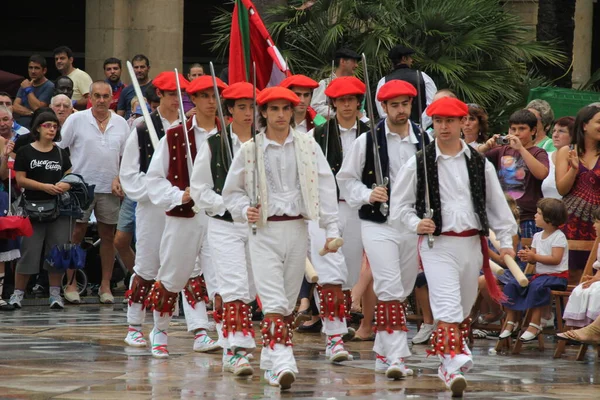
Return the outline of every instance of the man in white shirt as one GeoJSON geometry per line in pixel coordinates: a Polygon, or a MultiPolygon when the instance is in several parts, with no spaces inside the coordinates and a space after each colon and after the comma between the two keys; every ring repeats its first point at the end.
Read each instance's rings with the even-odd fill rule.
{"type": "MultiPolygon", "coordinates": [[[[372,186],[376,183],[377,167],[374,155],[375,142],[370,131],[357,138],[350,152],[345,158],[340,171],[336,176],[340,187],[340,194],[351,208],[357,209],[361,223],[362,242],[372,270],[374,291],[378,299],[376,307],[376,334],[374,349],[377,355],[375,368],[377,372],[384,372],[389,379],[401,379],[414,373],[405,366],[404,359],[411,355],[407,341],[407,331],[403,305],[405,298],[412,292],[418,271],[416,250],[410,234],[392,221],[386,213],[381,211],[385,204],[389,204],[389,189],[385,186],[372,186]]],[[[377,99],[382,102],[388,113],[388,117],[379,122],[375,130],[381,164],[382,178],[389,178],[389,188],[394,184],[396,175],[403,166],[421,147],[421,132],[409,120],[412,98],[417,94],[415,88],[407,82],[395,80],[386,84],[381,90],[377,99]]]]}
{"type": "MultiPolygon", "coordinates": [[[[388,56],[393,64],[393,70],[379,81],[376,90],[376,97],[381,88],[385,83],[395,79],[407,81],[421,92],[421,104],[423,127],[424,129],[431,125],[431,120],[425,112],[426,107],[433,102],[433,98],[437,90],[436,86],[432,79],[425,73],[411,68],[413,63],[412,55],[416,51],[401,45],[397,45],[389,51],[388,56]],[[419,88],[417,88],[417,82],[419,82],[419,88]],[[416,74],[420,74],[419,79],[416,74]]],[[[417,97],[414,97],[412,104],[412,109],[410,119],[415,122],[419,121],[417,97]]],[[[386,118],[386,113],[380,101],[376,102],[378,114],[382,118],[386,118]]]]}
{"type": "MultiPolygon", "coordinates": [[[[125,294],[128,299],[127,318],[129,326],[125,342],[129,345],[135,347],[146,347],[146,342],[142,330],[142,325],[145,318],[145,302],[159,269],[160,264],[159,249],[165,223],[165,215],[164,210],[156,206],[150,201],[146,184],[146,175],[154,150],[146,123],[142,117],[133,123],[134,128],[126,142],[119,175],[122,188],[128,198],[137,204],[135,208],[135,220],[136,246],[135,263],[129,289],[125,294]]],[[[173,71],[159,73],[153,82],[160,98],[160,104],[155,111],[150,114],[150,118],[159,139],[163,138],[167,130],[180,124],[179,115],[179,103],[177,97],[175,75],[173,71]]],[[[180,76],[181,85],[185,88],[189,82],[180,76]]]]}
{"type": "MultiPolygon", "coordinates": [[[[71,115],[66,121],[61,130],[62,139],[57,146],[70,149],[73,173],[82,175],[87,183],[95,186],[94,200],[89,209],[85,211],[82,219],[77,221],[73,234],[73,243],[80,243],[84,238],[92,210],[98,223],[98,232],[101,240],[100,253],[102,268],[102,281],[99,289],[100,303],[110,304],[114,302],[110,287],[115,255],[113,243],[115,229],[118,219],[122,193],[118,179],[120,161],[129,132],[129,127],[123,118],[111,112],[109,108],[112,97],[112,90],[109,84],[104,81],[96,81],[90,86],[92,108],[71,115]]],[[[65,291],[65,299],[76,304],[80,301],[75,281],[65,291]]],[[[71,269],[68,274],[72,274],[71,269]]]]}
{"type": "Polygon", "coordinates": [[[427,112],[433,119],[436,140],[421,152],[411,158],[398,175],[392,189],[391,218],[400,221],[408,231],[424,236],[413,237],[410,245],[418,249],[430,291],[430,301],[434,319],[439,322],[432,336],[430,354],[439,356],[441,364],[438,370],[438,375],[455,396],[461,397],[468,384],[462,373],[469,371],[473,365],[472,355],[467,345],[470,327],[469,314],[477,296],[478,288],[477,282],[482,266],[491,298],[501,299],[502,294],[490,269],[486,236],[491,227],[501,244],[500,254],[515,257],[511,239],[517,232],[517,226],[505,199],[493,165],[460,139],[462,125],[468,112],[467,105],[457,99],[446,97],[436,101],[428,107],[427,112]],[[433,213],[432,218],[425,218],[427,203],[425,185],[427,177],[430,206],[433,213]]]}
{"type": "MultiPolygon", "coordinates": [[[[319,296],[314,297],[328,309],[328,302],[323,303],[323,298],[329,297],[329,293],[342,291],[346,315],[339,315],[334,311],[335,317],[333,321],[329,318],[329,314],[321,316],[323,331],[328,337],[327,355],[331,361],[344,360],[344,349],[340,334],[345,335],[349,329],[352,337],[354,333],[350,328],[346,329],[346,322],[350,315],[351,303],[351,289],[357,283],[361,270],[363,247],[360,232],[360,222],[357,211],[349,207],[343,197],[339,197],[339,208],[340,230],[345,243],[340,252],[323,257],[319,256],[320,244],[325,238],[325,232],[316,222],[309,222],[310,248],[310,257],[319,277],[319,296]]],[[[350,151],[355,140],[362,133],[368,131],[368,126],[359,119],[359,113],[366,89],[365,84],[356,77],[340,77],[331,82],[325,92],[331,103],[333,117],[326,123],[309,132],[320,146],[334,175],[339,171],[343,161],[350,151]]],[[[373,303],[368,311],[368,305],[364,303],[365,318],[372,318],[373,303]]],[[[363,337],[368,337],[373,334],[369,332],[362,332],[363,337]]]]}
{"type": "Polygon", "coordinates": [[[322,79],[319,83],[319,87],[314,90],[311,105],[314,110],[320,115],[325,118],[328,118],[327,96],[325,94],[326,89],[333,79],[344,76],[354,76],[354,71],[358,68],[358,64],[361,59],[360,55],[354,51],[346,48],[338,49],[334,56],[334,63],[335,71],[331,78],[322,79]]]}
{"type": "Polygon", "coordinates": [[[318,83],[312,79],[304,75],[296,74],[288,77],[281,82],[279,86],[290,89],[292,91],[297,95],[301,102],[294,108],[294,129],[301,133],[306,133],[315,127],[314,119],[317,114],[314,109],[310,106],[314,88],[320,87],[318,83]]]}
{"type": "MultiPolygon", "coordinates": [[[[218,132],[215,118],[216,100],[211,76],[202,76],[197,78],[186,87],[198,112],[184,125],[179,125],[167,131],[166,136],[162,138],[154,154],[146,177],[148,194],[152,203],[166,211],[166,219],[164,231],[160,246],[160,267],[147,304],[153,311],[154,327],[150,335],[152,356],[159,358],[168,357],[167,332],[179,291],[185,290],[183,306],[189,331],[194,332],[195,338],[193,347],[194,351],[203,352],[215,350],[221,347],[207,335],[208,319],[206,312],[206,302],[215,296],[217,287],[215,271],[211,264],[211,257],[207,239],[207,215],[199,213],[190,195],[190,172],[188,168],[185,134],[187,135],[192,158],[196,158],[197,148],[201,147],[208,138],[218,132]]],[[[227,86],[218,79],[219,91],[227,86]]]]}
{"type": "Polygon", "coordinates": [[[260,107],[260,121],[265,130],[256,135],[256,150],[254,141],[245,143],[234,159],[227,177],[223,192],[224,203],[235,221],[256,224],[256,234],[250,234],[250,252],[253,268],[254,279],[265,317],[262,324],[263,348],[261,355],[261,369],[265,369],[265,378],[270,385],[286,389],[290,388],[298,371],[292,349],[292,329],[293,313],[304,274],[308,235],[305,219],[318,220],[326,232],[327,243],[339,236],[335,187],[335,180],[321,150],[311,137],[297,132],[290,127],[294,107],[299,103],[298,97],[288,89],[280,87],[272,87],[263,90],[257,100],[260,107]],[[254,193],[258,193],[259,204],[253,204],[254,193]],[[254,178],[256,172],[258,183],[254,178]]]}
{"type": "Polygon", "coordinates": [[[190,187],[190,194],[196,206],[209,216],[207,237],[211,252],[212,262],[217,273],[219,293],[222,298],[223,306],[221,310],[215,309],[215,320],[222,320],[223,368],[237,376],[250,375],[254,372],[247,357],[256,347],[251,317],[252,313],[249,305],[256,297],[250,260],[248,240],[249,231],[247,222],[234,222],[223,201],[222,190],[231,164],[227,154],[228,149],[224,141],[228,141],[232,156],[236,154],[244,143],[250,140],[254,115],[253,94],[253,85],[246,82],[238,82],[223,90],[224,107],[226,115],[232,118],[232,122],[226,129],[227,135],[224,139],[221,132],[211,136],[199,150],[195,162],[190,187]]]}

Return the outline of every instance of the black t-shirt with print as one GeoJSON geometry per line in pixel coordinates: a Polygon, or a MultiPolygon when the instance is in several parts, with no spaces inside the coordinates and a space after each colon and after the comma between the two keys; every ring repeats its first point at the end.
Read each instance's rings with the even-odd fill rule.
{"type": "MultiPolygon", "coordinates": [[[[26,177],[41,183],[48,184],[55,184],[61,180],[64,175],[71,167],[71,163],[68,154],[63,150],[56,146],[49,152],[41,152],[37,150],[30,145],[26,145],[19,149],[16,155],[14,166],[15,171],[19,171],[26,172],[26,177]],[[60,152],[62,152],[62,163],[60,152]]],[[[42,200],[51,199],[55,196],[42,191],[32,190],[25,189],[25,197],[29,200],[42,200]]]]}

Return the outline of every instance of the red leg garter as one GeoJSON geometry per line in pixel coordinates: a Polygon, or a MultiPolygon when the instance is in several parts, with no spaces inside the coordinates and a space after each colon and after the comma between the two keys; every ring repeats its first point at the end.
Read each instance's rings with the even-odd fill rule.
{"type": "Polygon", "coordinates": [[[334,285],[326,284],[322,286],[318,286],[318,291],[320,303],[320,317],[329,319],[330,321],[334,321],[336,317],[342,322],[346,316],[346,310],[344,293],[341,288],[341,285],[334,285]]]}
{"type": "Polygon", "coordinates": [[[403,304],[398,299],[393,301],[379,301],[376,306],[375,312],[376,316],[376,321],[373,330],[376,332],[386,331],[391,334],[395,331],[401,330],[407,332],[405,312],[403,304]]]}
{"type": "Polygon", "coordinates": [[[431,349],[427,350],[428,355],[449,355],[454,358],[457,354],[464,354],[469,355],[466,346],[466,342],[468,339],[471,319],[469,317],[461,323],[454,323],[438,322],[437,328],[434,332],[431,339],[431,349]]]}
{"type": "Polygon", "coordinates": [[[274,349],[275,344],[283,344],[287,346],[292,346],[293,330],[293,315],[291,315],[284,317],[280,314],[266,314],[261,326],[261,331],[263,339],[263,347],[268,346],[272,349],[274,349]]]}
{"type": "Polygon", "coordinates": [[[146,307],[154,311],[159,311],[161,316],[166,313],[172,315],[174,311],[178,296],[178,293],[169,292],[165,289],[163,285],[160,281],[156,281],[152,287],[150,292],[146,299],[145,303],[146,307]]]}
{"type": "Polygon", "coordinates": [[[237,301],[225,303],[223,309],[223,323],[222,332],[224,337],[228,337],[229,333],[242,332],[246,336],[250,335],[255,338],[255,333],[252,324],[252,314],[251,307],[241,301],[237,301]]]}
{"type": "Polygon", "coordinates": [[[126,291],[125,296],[128,300],[129,307],[136,303],[141,304],[143,311],[146,306],[146,299],[148,296],[155,281],[153,280],[145,280],[139,276],[140,275],[135,274],[129,290],[126,291]]]}
{"type": "Polygon", "coordinates": [[[202,275],[192,278],[190,278],[184,288],[184,292],[185,298],[190,305],[194,307],[197,302],[203,302],[208,303],[209,299],[205,281],[202,275]]]}

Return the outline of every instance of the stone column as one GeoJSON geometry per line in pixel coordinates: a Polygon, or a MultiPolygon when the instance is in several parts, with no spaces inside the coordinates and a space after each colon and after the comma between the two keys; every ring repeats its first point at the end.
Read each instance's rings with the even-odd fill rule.
{"type": "Polygon", "coordinates": [[[149,58],[151,67],[150,76],[154,78],[160,71],[182,68],[183,50],[183,16],[184,0],[86,0],[86,69],[94,80],[104,78],[102,62],[109,57],[117,57],[123,61],[123,81],[129,84],[130,80],[125,65],[125,61],[132,58],[136,54],[144,54],[149,58]]]}
{"type": "Polygon", "coordinates": [[[578,88],[590,78],[591,74],[592,41],[593,19],[593,6],[594,0],[577,0],[575,11],[575,24],[573,50],[573,63],[572,88],[578,88]]]}

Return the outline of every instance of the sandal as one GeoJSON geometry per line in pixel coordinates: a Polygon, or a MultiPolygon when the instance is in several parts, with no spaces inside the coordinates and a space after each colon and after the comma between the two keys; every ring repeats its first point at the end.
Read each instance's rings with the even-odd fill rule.
{"type": "Polygon", "coordinates": [[[504,329],[500,334],[498,337],[500,339],[505,339],[511,336],[513,332],[516,329],[517,325],[518,324],[512,321],[507,321],[505,327],[511,326],[511,329],[504,329]]]}
{"type": "Polygon", "coordinates": [[[519,339],[523,342],[529,342],[533,341],[538,338],[539,335],[543,330],[542,326],[533,323],[529,323],[529,326],[534,328],[538,331],[534,334],[529,331],[528,330],[523,333],[519,339]]]}
{"type": "Polygon", "coordinates": [[[502,312],[496,316],[493,320],[489,320],[485,317],[490,314],[488,313],[484,315],[480,315],[477,320],[478,325],[486,325],[491,324],[500,323],[505,316],[505,312],[502,312]]]}
{"type": "Polygon", "coordinates": [[[569,340],[574,341],[581,344],[596,345],[600,344],[600,339],[594,340],[582,340],[578,334],[583,330],[590,331],[591,335],[600,336],[600,328],[592,325],[589,325],[585,327],[575,330],[571,330],[564,332],[556,334],[559,340],[569,340]]]}

